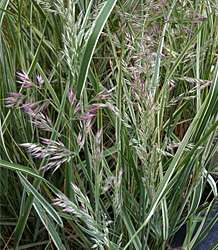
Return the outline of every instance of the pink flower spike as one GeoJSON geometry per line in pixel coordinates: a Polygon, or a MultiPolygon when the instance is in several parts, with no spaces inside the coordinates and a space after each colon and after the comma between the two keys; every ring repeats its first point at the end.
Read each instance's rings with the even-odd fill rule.
{"type": "Polygon", "coordinates": [[[68,99],[71,104],[73,93],[72,88],[71,88],[69,89],[68,90],[68,99]]]}
{"type": "Polygon", "coordinates": [[[86,137],[84,135],[82,139],[82,134],[80,131],[77,138],[77,142],[80,148],[82,148],[84,145],[86,137]]]}
{"type": "Polygon", "coordinates": [[[81,103],[81,101],[79,101],[76,106],[74,110],[74,113],[78,112],[82,106],[81,103]]]}
{"type": "Polygon", "coordinates": [[[51,120],[46,113],[46,119],[50,125],[52,124],[51,120]]]}
{"type": "Polygon", "coordinates": [[[24,100],[24,96],[22,94],[18,93],[7,93],[11,95],[11,96],[4,99],[3,99],[7,105],[4,106],[8,108],[12,107],[16,107],[24,100]]]}
{"type": "Polygon", "coordinates": [[[79,124],[82,129],[83,127],[83,125],[81,120],[79,120],[79,124]]]}
{"type": "Polygon", "coordinates": [[[29,77],[22,69],[22,73],[16,72],[16,75],[18,79],[19,77],[20,81],[16,81],[21,84],[22,84],[24,88],[27,88],[34,87],[34,85],[29,78],[29,77]]]}
{"type": "Polygon", "coordinates": [[[81,147],[81,149],[84,145],[86,137],[84,136],[82,140],[80,145],[81,147]]]}
{"type": "Polygon", "coordinates": [[[39,84],[42,85],[44,81],[41,75],[37,74],[36,77],[39,84]]]}
{"type": "Polygon", "coordinates": [[[73,97],[72,101],[72,105],[76,99],[76,93],[73,97]]]}
{"type": "Polygon", "coordinates": [[[122,176],[123,172],[123,169],[121,167],[119,171],[119,176],[122,176]]]}
{"type": "Polygon", "coordinates": [[[68,91],[68,99],[70,104],[73,105],[74,102],[76,98],[76,94],[73,93],[72,89],[71,87],[68,91]]]}
{"type": "Polygon", "coordinates": [[[91,124],[91,119],[89,120],[88,121],[85,127],[85,134],[89,134],[88,133],[93,125],[94,123],[93,121],[91,124]]]}
{"type": "Polygon", "coordinates": [[[81,140],[82,138],[82,133],[80,132],[79,132],[77,140],[78,144],[81,140]]]}
{"type": "Polygon", "coordinates": [[[37,104],[38,103],[31,103],[30,100],[28,100],[25,102],[26,103],[22,105],[21,108],[25,109],[25,110],[34,108],[37,104]]]}
{"type": "Polygon", "coordinates": [[[22,73],[18,72],[16,72],[17,77],[22,80],[30,80],[28,75],[26,74],[28,73],[26,73],[22,70],[21,69],[22,73]]]}

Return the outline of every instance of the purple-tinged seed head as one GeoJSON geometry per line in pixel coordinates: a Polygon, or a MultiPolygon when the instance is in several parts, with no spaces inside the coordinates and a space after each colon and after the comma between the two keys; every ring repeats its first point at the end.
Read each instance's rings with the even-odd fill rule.
{"type": "Polygon", "coordinates": [[[36,75],[37,81],[39,84],[40,85],[42,85],[44,81],[41,75],[38,74],[36,75]]]}
{"type": "Polygon", "coordinates": [[[102,150],[100,146],[102,138],[102,128],[98,131],[97,132],[94,139],[94,146],[95,158],[98,160],[102,159],[103,155],[103,154],[102,150]]]}
{"type": "Polygon", "coordinates": [[[72,88],[71,88],[69,89],[68,90],[68,99],[70,104],[73,105],[76,98],[76,94],[73,93],[72,88]]]}
{"type": "Polygon", "coordinates": [[[80,144],[81,149],[83,146],[84,146],[86,137],[84,136],[80,144]]]}
{"type": "Polygon", "coordinates": [[[45,169],[47,170],[51,168],[54,164],[54,162],[50,162],[48,163],[40,168],[39,167],[39,171],[45,169]]]}
{"type": "Polygon", "coordinates": [[[16,75],[19,79],[24,80],[28,80],[26,81],[30,80],[28,75],[22,70],[21,69],[22,73],[18,72],[16,72],[16,75]]]}
{"type": "Polygon", "coordinates": [[[74,114],[78,112],[81,108],[82,107],[81,102],[82,101],[79,101],[76,106],[74,110],[74,114]]]}
{"type": "Polygon", "coordinates": [[[45,102],[42,106],[38,106],[34,111],[35,115],[36,115],[41,112],[45,110],[47,108],[47,104],[45,102]]]}
{"type": "Polygon", "coordinates": [[[9,95],[16,97],[22,97],[24,96],[20,93],[8,92],[9,95]]]}
{"type": "Polygon", "coordinates": [[[46,118],[47,122],[51,125],[52,124],[51,120],[47,114],[46,113],[46,118]]]}
{"type": "Polygon", "coordinates": [[[41,113],[38,113],[40,114],[36,114],[38,115],[34,117],[35,119],[30,121],[31,123],[36,125],[39,129],[41,129],[45,131],[51,131],[54,129],[50,126],[48,126],[52,124],[47,121],[45,116],[41,113]]]}
{"type": "Polygon", "coordinates": [[[64,155],[58,154],[54,154],[56,155],[52,157],[48,160],[55,160],[60,159],[64,157],[64,155]]]}
{"type": "Polygon", "coordinates": [[[21,85],[25,88],[29,88],[34,87],[34,85],[29,78],[29,77],[22,69],[22,73],[18,72],[16,72],[16,75],[19,80],[20,78],[20,81],[16,81],[21,84],[23,84],[21,85]]]}
{"type": "Polygon", "coordinates": [[[26,104],[24,104],[20,107],[25,110],[31,109],[37,106],[37,103],[30,103],[32,102],[28,99],[25,103],[26,104]]]}
{"type": "Polygon", "coordinates": [[[174,88],[176,86],[176,82],[175,81],[171,79],[172,80],[168,80],[168,85],[174,88]]]}
{"type": "Polygon", "coordinates": [[[8,97],[4,99],[6,102],[11,102],[18,99],[15,98],[13,97],[8,97]]]}
{"type": "Polygon", "coordinates": [[[82,134],[81,131],[80,131],[77,138],[77,142],[80,142],[82,138],[82,134]]]}
{"type": "Polygon", "coordinates": [[[102,136],[102,128],[99,130],[98,130],[95,136],[96,142],[98,144],[100,144],[102,136]]]}
{"type": "Polygon", "coordinates": [[[154,35],[155,34],[159,32],[159,28],[158,24],[154,24],[152,27],[154,35]]]}
{"type": "Polygon", "coordinates": [[[87,137],[83,136],[82,138],[82,134],[81,131],[80,131],[77,138],[77,143],[81,149],[84,145],[85,141],[85,139],[87,137]]]}
{"type": "Polygon", "coordinates": [[[185,26],[186,25],[181,25],[181,29],[187,34],[193,33],[193,31],[185,26]]]}
{"type": "Polygon", "coordinates": [[[15,107],[19,106],[19,104],[23,102],[24,98],[24,96],[22,94],[18,93],[9,93],[11,92],[7,93],[11,95],[11,96],[4,99],[3,99],[5,102],[6,103],[5,107],[9,108],[11,107],[15,107]]]}
{"type": "Polygon", "coordinates": [[[54,168],[54,172],[60,167],[62,163],[66,163],[70,161],[75,155],[75,153],[70,151],[69,149],[65,148],[64,144],[58,140],[56,141],[44,138],[40,138],[43,144],[47,145],[45,146],[29,143],[24,143],[20,145],[28,148],[28,152],[32,154],[33,157],[38,158],[44,158],[48,156],[49,156],[48,160],[49,162],[38,170],[45,169],[46,171],[51,168],[54,168]]]}
{"type": "Polygon", "coordinates": [[[93,114],[87,113],[83,115],[81,115],[80,114],[79,119],[85,121],[89,121],[89,120],[94,118],[95,116],[96,118],[96,114],[93,114]]]}
{"type": "Polygon", "coordinates": [[[88,134],[91,129],[92,125],[93,127],[94,122],[90,122],[93,121],[91,119],[89,120],[88,121],[85,126],[85,133],[88,134]]]}
{"type": "Polygon", "coordinates": [[[194,15],[198,17],[199,17],[200,20],[205,20],[207,18],[205,17],[199,13],[197,12],[193,12],[194,15]]]}
{"type": "Polygon", "coordinates": [[[119,176],[122,176],[123,172],[123,169],[121,167],[119,171],[119,176]]]}
{"type": "Polygon", "coordinates": [[[60,163],[59,165],[58,163],[52,173],[56,172],[56,170],[60,167],[60,163]]]}
{"type": "Polygon", "coordinates": [[[108,99],[110,94],[114,88],[113,89],[106,91],[100,93],[95,96],[95,99],[100,100],[108,99]]]}
{"type": "Polygon", "coordinates": [[[83,125],[81,120],[79,120],[79,124],[80,128],[83,128],[83,125]]]}
{"type": "Polygon", "coordinates": [[[68,91],[68,98],[70,103],[71,103],[71,99],[73,95],[73,92],[71,87],[70,89],[68,89],[67,93],[68,91]]]}

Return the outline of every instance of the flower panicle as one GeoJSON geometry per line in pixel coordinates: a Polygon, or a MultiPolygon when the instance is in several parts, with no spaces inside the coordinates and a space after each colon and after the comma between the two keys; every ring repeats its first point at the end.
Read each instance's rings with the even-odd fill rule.
{"type": "MultiPolygon", "coordinates": [[[[23,88],[31,88],[36,86],[29,77],[27,73],[25,71],[21,70],[21,72],[16,72],[16,77],[19,79],[15,82],[17,82],[21,84],[23,88]]],[[[38,82],[39,86],[43,86],[41,85],[45,82],[44,81],[41,75],[40,74],[36,74],[37,84],[38,82]]]]}
{"type": "Polygon", "coordinates": [[[73,216],[83,222],[85,227],[86,227],[86,232],[91,235],[91,238],[94,242],[93,248],[97,248],[100,247],[100,249],[104,249],[104,245],[105,246],[109,247],[109,231],[108,226],[111,222],[112,221],[108,221],[106,215],[102,215],[102,222],[100,223],[97,222],[94,216],[94,213],[89,200],[87,196],[83,194],[79,188],[75,184],[71,183],[71,186],[74,191],[75,195],[75,201],[73,202],[68,199],[64,194],[57,194],[57,198],[55,199],[53,204],[62,208],[62,211],[72,213],[73,216]]]}
{"type": "Polygon", "coordinates": [[[111,95],[114,89],[116,89],[116,87],[114,87],[108,90],[104,90],[99,93],[95,96],[95,99],[100,100],[105,100],[109,98],[110,98],[111,95]]]}
{"type": "Polygon", "coordinates": [[[176,86],[176,82],[172,79],[169,80],[168,78],[167,83],[168,81],[168,86],[170,86],[174,88],[176,86]]]}
{"type": "Polygon", "coordinates": [[[82,106],[81,101],[79,101],[75,107],[74,111],[74,115],[75,114],[80,110],[82,106]]]}
{"type": "Polygon", "coordinates": [[[97,161],[101,160],[103,157],[103,152],[101,147],[102,135],[102,128],[99,130],[98,130],[95,136],[94,141],[94,147],[95,157],[97,161]]]}
{"type": "Polygon", "coordinates": [[[113,205],[117,214],[119,214],[121,212],[122,202],[122,197],[121,193],[122,181],[123,170],[121,167],[118,173],[118,175],[114,180],[114,190],[113,205]]]}
{"type": "Polygon", "coordinates": [[[76,94],[73,93],[72,88],[71,88],[69,89],[68,90],[68,99],[70,104],[73,105],[76,99],[76,94]]]}
{"type": "Polygon", "coordinates": [[[34,84],[30,79],[27,73],[25,73],[22,69],[21,71],[23,72],[16,72],[16,76],[19,80],[17,82],[23,85],[21,86],[24,88],[29,88],[34,87],[34,84]]]}
{"type": "Polygon", "coordinates": [[[86,136],[81,133],[83,132],[80,131],[77,138],[77,143],[80,148],[84,148],[83,147],[85,143],[86,136]]]}
{"type": "Polygon", "coordinates": [[[97,110],[101,108],[105,107],[108,105],[101,103],[95,103],[91,105],[90,105],[88,110],[83,114],[78,116],[79,120],[80,120],[88,122],[90,120],[91,120],[97,116],[97,110]]]}
{"type": "Polygon", "coordinates": [[[44,83],[44,81],[41,75],[37,74],[36,76],[37,82],[38,82],[40,86],[44,83]]]}
{"type": "Polygon", "coordinates": [[[33,120],[29,121],[33,124],[40,129],[42,129],[42,130],[51,132],[53,129],[51,120],[47,114],[44,115],[41,111],[40,113],[39,113],[35,116],[33,120]]]}
{"type": "Polygon", "coordinates": [[[40,138],[42,143],[43,144],[25,143],[19,145],[25,147],[26,147],[28,152],[31,153],[34,158],[44,158],[49,157],[48,160],[49,162],[45,165],[38,169],[40,170],[43,169],[48,170],[52,168],[54,168],[53,172],[54,172],[64,163],[68,163],[75,155],[75,153],[66,148],[63,143],[58,140],[56,141],[44,138],[40,138]]]}
{"type": "Polygon", "coordinates": [[[37,106],[37,103],[32,102],[32,100],[28,99],[20,108],[27,112],[27,111],[31,109],[31,110],[37,106]]]}
{"type": "Polygon", "coordinates": [[[4,98],[5,103],[6,103],[5,107],[9,108],[14,107],[18,107],[21,103],[22,105],[23,99],[24,101],[25,95],[24,97],[21,93],[17,93],[9,92],[8,95],[9,93],[10,97],[4,98]]]}
{"type": "Polygon", "coordinates": [[[181,25],[181,29],[187,34],[189,35],[190,34],[195,33],[193,31],[186,26],[185,25],[181,25]]]}
{"type": "Polygon", "coordinates": [[[186,81],[194,85],[200,85],[200,90],[205,88],[211,85],[212,81],[210,80],[206,80],[194,78],[186,77],[185,77],[181,78],[181,79],[186,81]]]}
{"type": "Polygon", "coordinates": [[[40,114],[42,114],[43,110],[44,112],[47,107],[48,105],[49,104],[45,103],[41,105],[38,104],[40,103],[35,103],[33,99],[28,99],[21,107],[25,113],[29,115],[30,117],[35,118],[40,114]]]}

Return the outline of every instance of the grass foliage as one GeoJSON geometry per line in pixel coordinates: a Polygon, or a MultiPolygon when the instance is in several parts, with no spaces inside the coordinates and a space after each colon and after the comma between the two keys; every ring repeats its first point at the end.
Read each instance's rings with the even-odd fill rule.
{"type": "Polygon", "coordinates": [[[173,236],[184,224],[188,229],[181,249],[193,249],[207,234],[217,219],[218,215],[205,227],[210,213],[217,203],[217,170],[215,162],[218,146],[217,136],[218,84],[218,6],[216,0],[197,1],[161,0],[109,0],[105,1],[69,0],[42,1],[38,0],[1,0],[0,5],[0,70],[1,92],[0,140],[1,146],[0,166],[1,218],[1,249],[106,249],[115,250],[122,249],[151,250],[170,249],[173,236]],[[205,211],[204,218],[199,216],[205,211]]]}

